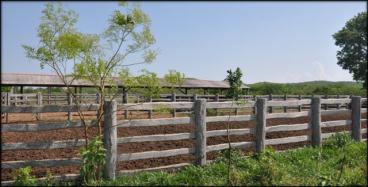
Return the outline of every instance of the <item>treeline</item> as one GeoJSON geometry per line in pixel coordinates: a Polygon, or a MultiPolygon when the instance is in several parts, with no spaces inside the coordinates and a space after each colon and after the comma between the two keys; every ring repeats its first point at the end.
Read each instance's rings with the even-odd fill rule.
{"type": "Polygon", "coordinates": [[[270,94],[279,95],[277,94],[302,95],[357,95],[367,97],[367,90],[363,88],[362,83],[350,82],[340,82],[318,81],[311,81],[313,82],[291,83],[271,83],[267,82],[257,83],[249,85],[251,89],[250,90],[250,95],[266,95],[270,94]]]}
{"type": "MultiPolygon", "coordinates": [[[[339,82],[317,81],[312,82],[294,83],[273,83],[265,82],[250,84],[250,95],[269,95],[267,94],[281,95],[285,94],[292,95],[342,95],[358,95],[363,97],[367,97],[367,90],[362,88],[362,84],[354,82],[339,82]]],[[[45,88],[36,88],[24,87],[24,93],[34,93],[39,92],[44,93],[48,93],[48,90],[45,88]]],[[[203,89],[190,89],[187,94],[193,94],[195,93],[200,94],[204,93],[203,89]]],[[[51,90],[52,93],[64,93],[61,87],[53,87],[51,90]]],[[[83,93],[96,93],[95,88],[83,88],[83,93]]],[[[162,88],[161,93],[170,93],[173,91],[168,88],[162,88]]],[[[6,87],[2,86],[1,89],[2,92],[9,92],[11,87],[6,87]]],[[[216,90],[209,89],[207,94],[216,94],[220,92],[216,90]]],[[[177,88],[174,92],[178,94],[183,94],[177,88]]],[[[129,93],[133,94],[136,93],[130,90],[129,93]]],[[[224,90],[222,94],[226,94],[226,90],[224,90]]]]}

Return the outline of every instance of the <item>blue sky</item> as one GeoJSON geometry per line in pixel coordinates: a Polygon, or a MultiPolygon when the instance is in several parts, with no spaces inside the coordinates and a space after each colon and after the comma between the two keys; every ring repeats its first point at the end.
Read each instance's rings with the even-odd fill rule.
{"type": "MultiPolygon", "coordinates": [[[[142,68],[155,72],[160,76],[164,75],[170,69],[175,69],[183,73],[188,77],[211,80],[221,80],[225,78],[227,69],[240,67],[245,75],[243,81],[250,83],[265,81],[274,82],[296,82],[318,80],[343,81],[349,81],[353,78],[348,72],[337,65],[336,52],[338,50],[331,35],[341,29],[350,18],[362,11],[366,10],[366,2],[142,2],[141,7],[151,18],[152,22],[151,29],[156,38],[156,47],[160,52],[153,64],[136,66],[131,69],[135,72],[142,68]]],[[[2,36],[1,40],[2,50],[2,72],[23,73],[51,73],[48,69],[41,70],[37,62],[33,60],[27,59],[21,45],[25,44],[34,46],[38,45],[37,28],[40,22],[41,12],[44,7],[44,2],[2,2],[2,36]]],[[[77,27],[80,31],[90,33],[100,33],[107,27],[107,20],[114,10],[118,9],[117,2],[65,2],[64,6],[79,13],[79,20],[77,27]]]]}

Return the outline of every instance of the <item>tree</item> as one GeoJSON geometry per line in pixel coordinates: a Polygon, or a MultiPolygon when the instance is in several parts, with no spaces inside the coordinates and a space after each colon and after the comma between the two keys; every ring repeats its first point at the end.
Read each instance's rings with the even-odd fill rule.
{"type": "Polygon", "coordinates": [[[123,82],[125,87],[130,90],[131,90],[136,93],[143,95],[146,100],[159,97],[160,91],[161,93],[161,88],[160,81],[156,73],[150,72],[145,69],[141,70],[141,74],[140,75],[135,77],[131,75],[128,69],[125,70],[120,72],[120,78],[123,82]]]}
{"type": "Polygon", "coordinates": [[[169,72],[168,73],[164,75],[164,79],[168,86],[169,86],[171,93],[174,93],[176,85],[177,87],[181,87],[184,82],[185,78],[185,77],[184,73],[181,73],[175,70],[169,70],[169,72]]]}
{"type": "Polygon", "coordinates": [[[243,74],[242,73],[239,67],[237,67],[237,68],[233,73],[231,69],[226,71],[228,74],[226,79],[225,80],[229,82],[229,84],[230,88],[228,93],[227,94],[228,96],[233,98],[237,101],[238,100],[240,95],[242,94],[242,90],[241,85],[242,87],[243,83],[241,79],[243,74]]]}
{"type": "Polygon", "coordinates": [[[78,16],[74,11],[64,9],[60,3],[47,3],[41,18],[41,22],[38,28],[39,45],[35,47],[23,45],[28,57],[39,61],[41,68],[48,67],[52,69],[58,76],[66,88],[65,92],[72,95],[79,117],[83,124],[86,142],[86,149],[88,144],[88,137],[86,121],[80,105],[81,101],[72,90],[71,86],[75,80],[85,80],[91,82],[100,96],[100,103],[95,121],[98,126],[98,138],[101,138],[102,129],[101,124],[103,113],[103,109],[107,92],[106,85],[111,86],[113,95],[109,97],[110,101],[114,99],[118,92],[118,78],[119,72],[124,71],[126,67],[139,64],[152,62],[156,56],[156,51],[150,48],[155,43],[155,39],[150,29],[150,18],[140,8],[138,4],[129,4],[123,3],[119,3],[121,10],[114,11],[111,17],[108,21],[108,27],[102,34],[87,34],[78,31],[75,26],[78,20],[78,16]],[[127,58],[132,55],[141,55],[142,59],[141,61],[127,63],[127,58]]]}
{"type": "Polygon", "coordinates": [[[333,35],[333,37],[335,40],[335,44],[342,49],[337,52],[338,65],[345,69],[349,70],[349,72],[353,74],[353,79],[359,82],[363,82],[363,87],[367,89],[367,12],[362,12],[357,15],[348,21],[342,29],[333,35]]]}
{"type": "MultiPolygon", "coordinates": [[[[156,52],[149,48],[155,43],[155,39],[150,30],[150,18],[141,10],[137,4],[134,4],[132,8],[125,3],[119,3],[123,7],[122,11],[116,10],[109,20],[108,28],[101,34],[85,34],[77,31],[74,27],[78,17],[74,11],[70,10],[64,10],[61,4],[57,4],[48,3],[43,11],[43,15],[39,26],[38,33],[40,40],[40,46],[34,47],[23,45],[28,57],[40,61],[41,68],[48,66],[56,73],[63,82],[66,87],[66,92],[72,94],[76,105],[80,102],[69,86],[77,79],[84,79],[94,84],[97,92],[101,95],[100,100],[100,104],[98,112],[97,121],[99,128],[99,133],[101,136],[101,120],[103,112],[104,99],[106,95],[106,85],[112,85],[114,96],[117,93],[117,85],[118,81],[114,77],[126,67],[132,65],[152,62],[156,56],[156,52]],[[143,61],[131,63],[124,63],[128,56],[135,53],[142,54],[143,61]],[[74,68],[73,72],[68,72],[68,68],[72,64],[74,68]]],[[[84,114],[79,110],[78,113],[84,124],[84,114]]]]}
{"type": "MultiPolygon", "coordinates": [[[[227,92],[227,96],[232,97],[233,105],[235,100],[238,105],[240,104],[239,97],[242,93],[242,89],[241,87],[243,83],[241,79],[243,75],[239,67],[238,66],[234,72],[233,73],[231,69],[226,71],[228,74],[225,80],[228,81],[230,88],[229,92],[227,92]]],[[[229,146],[228,153],[228,162],[227,179],[228,185],[232,185],[231,182],[231,152],[232,148],[231,143],[229,129],[230,131],[230,115],[229,113],[227,124],[227,134],[228,148],[229,146]]]]}

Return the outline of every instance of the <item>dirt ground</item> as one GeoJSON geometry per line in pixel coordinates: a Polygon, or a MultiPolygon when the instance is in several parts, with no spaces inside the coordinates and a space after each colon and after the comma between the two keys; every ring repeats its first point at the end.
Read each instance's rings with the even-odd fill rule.
{"type": "MultiPolygon", "coordinates": [[[[83,128],[71,128],[65,129],[35,132],[1,132],[2,143],[19,142],[51,141],[83,138],[83,128]]],[[[46,150],[14,150],[2,151],[1,156],[1,161],[35,160],[78,157],[79,151],[79,147],[75,148],[56,149],[46,150]]],[[[178,140],[176,141],[144,142],[122,144],[118,145],[118,153],[130,153],[148,151],[194,147],[194,140],[178,140]]],[[[157,134],[166,134],[190,132],[194,132],[194,125],[186,124],[181,125],[175,125],[144,127],[140,127],[118,128],[118,137],[122,137],[157,134]]],[[[169,157],[121,162],[117,165],[117,170],[137,169],[154,167],[194,161],[194,155],[181,155],[169,157]]],[[[46,175],[46,170],[55,175],[71,173],[79,173],[79,166],[61,166],[47,168],[37,167],[33,168],[33,173],[38,177],[42,177],[46,175]]],[[[290,119],[271,119],[267,120],[267,126],[271,126],[285,124],[295,124],[306,123],[309,121],[308,117],[301,117],[290,119]]],[[[310,134],[309,130],[300,130],[302,131],[278,132],[267,133],[265,138],[269,139],[310,134]]],[[[9,116],[10,123],[20,122],[31,123],[35,123],[35,117],[30,114],[13,114],[9,116]]],[[[302,142],[271,146],[278,150],[282,150],[300,147],[311,144],[308,141],[302,142]]],[[[230,122],[230,128],[234,129],[255,127],[255,121],[247,121],[243,122],[230,122]]],[[[43,114],[43,121],[65,120],[66,114],[47,113],[43,114]]],[[[210,137],[207,140],[207,145],[214,145],[228,142],[226,136],[210,137]]],[[[207,124],[207,130],[215,130],[226,129],[227,122],[212,122],[207,124]]],[[[1,181],[12,180],[14,169],[1,169],[1,181]]],[[[254,135],[246,135],[244,136],[231,136],[231,142],[254,141],[254,135]]],[[[338,115],[334,116],[322,116],[322,121],[327,121],[349,119],[351,115],[338,115]]],[[[321,128],[323,133],[349,130],[351,126],[342,126],[340,127],[321,128]]],[[[97,128],[93,127],[89,129],[89,136],[92,137],[97,134],[97,128]]],[[[207,154],[207,159],[214,160],[218,152],[212,152],[207,154]]],[[[133,118],[146,118],[146,113],[133,114],[133,118]]],[[[166,114],[154,115],[154,118],[170,117],[169,113],[166,114]]],[[[244,150],[247,153],[254,151],[252,147],[244,150]]],[[[362,127],[367,129],[367,123],[363,122],[362,127]]],[[[123,113],[119,113],[119,119],[123,119],[123,113]]],[[[362,114],[362,118],[366,118],[367,114],[362,114]]],[[[93,116],[93,111],[88,115],[93,116]]],[[[366,138],[366,133],[362,138],[366,138]]],[[[177,116],[185,116],[184,114],[177,116]]],[[[75,119],[79,118],[75,115],[75,119]]]]}

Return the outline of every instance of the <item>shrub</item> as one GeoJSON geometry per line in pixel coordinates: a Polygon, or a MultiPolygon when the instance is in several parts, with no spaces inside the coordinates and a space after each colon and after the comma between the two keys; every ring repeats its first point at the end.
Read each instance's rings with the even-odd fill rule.
{"type": "Polygon", "coordinates": [[[98,136],[90,142],[87,147],[88,148],[82,148],[80,152],[82,159],[82,165],[80,171],[81,178],[82,180],[81,182],[85,184],[96,184],[100,179],[102,175],[102,170],[105,163],[105,151],[106,151],[103,146],[103,141],[101,140],[101,136],[98,136]]]}
{"type": "Polygon", "coordinates": [[[31,175],[32,169],[30,166],[27,166],[27,167],[16,170],[15,175],[15,181],[14,185],[17,186],[37,186],[37,184],[35,176],[31,175]]]}

